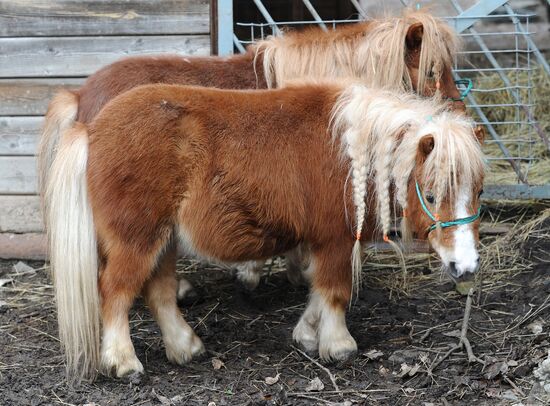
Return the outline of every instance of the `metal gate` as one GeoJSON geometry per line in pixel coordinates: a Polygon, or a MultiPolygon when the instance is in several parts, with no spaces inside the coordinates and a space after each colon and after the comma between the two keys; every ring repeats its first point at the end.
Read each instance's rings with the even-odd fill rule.
{"type": "MultiPolygon", "coordinates": [[[[485,125],[490,136],[484,147],[489,164],[484,197],[490,199],[550,199],[550,145],[544,129],[535,118],[534,86],[535,74],[542,76],[544,80],[550,80],[550,66],[531,39],[530,24],[533,14],[515,12],[505,0],[482,0],[464,11],[457,0],[447,0],[456,15],[445,17],[467,44],[455,64],[454,73],[456,79],[471,78],[474,84],[472,91],[468,94],[466,102],[470,112],[478,123],[485,125]],[[512,46],[491,50],[490,41],[497,37],[502,42],[512,46]],[[507,21],[512,29],[498,30],[492,26],[493,21],[507,21]]],[[[326,30],[331,29],[340,24],[368,20],[369,16],[362,6],[373,0],[349,0],[356,11],[354,17],[343,20],[323,20],[309,0],[301,0],[311,16],[311,21],[275,21],[262,0],[253,0],[250,7],[257,7],[265,22],[233,21],[233,0],[218,0],[218,54],[230,54],[234,52],[244,52],[246,45],[271,35],[281,35],[281,26],[299,27],[315,24],[326,30]],[[235,28],[249,33],[247,38],[238,38],[235,34],[235,28]]],[[[412,3],[419,7],[422,3],[400,0],[404,7],[412,3]]]]}

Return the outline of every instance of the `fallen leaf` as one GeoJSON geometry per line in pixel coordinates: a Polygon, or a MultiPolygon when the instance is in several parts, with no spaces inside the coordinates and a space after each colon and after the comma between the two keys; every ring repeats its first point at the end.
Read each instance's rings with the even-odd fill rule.
{"type": "Polygon", "coordinates": [[[279,381],[280,373],[276,373],[278,374],[274,377],[266,377],[265,379],[265,383],[268,385],[273,385],[277,383],[279,381]]]}
{"type": "Polygon", "coordinates": [[[417,373],[420,368],[420,366],[419,364],[415,364],[411,369],[408,374],[408,375],[412,377],[413,376],[417,373]]]}
{"type": "Polygon", "coordinates": [[[504,362],[500,361],[490,365],[486,369],[484,375],[485,378],[491,380],[498,376],[499,375],[504,375],[509,370],[508,366],[506,362],[504,362]]]}
{"type": "Polygon", "coordinates": [[[411,377],[415,375],[418,371],[420,367],[419,363],[414,365],[415,366],[411,366],[405,363],[404,363],[402,364],[401,365],[401,369],[399,373],[396,375],[401,378],[405,376],[409,376],[411,377]]]}
{"type": "Polygon", "coordinates": [[[461,335],[461,331],[459,330],[451,330],[453,331],[445,332],[441,333],[445,336],[452,337],[460,338],[461,335]]]}
{"type": "Polygon", "coordinates": [[[503,399],[509,400],[512,401],[519,401],[519,399],[517,395],[511,390],[506,390],[506,391],[502,393],[500,397],[503,399]]]}
{"type": "Polygon", "coordinates": [[[324,385],[322,381],[317,377],[315,378],[309,382],[310,383],[306,386],[305,391],[309,392],[316,391],[321,391],[324,389],[324,385]]]}
{"type": "Polygon", "coordinates": [[[543,327],[541,322],[539,321],[535,321],[526,326],[532,334],[538,335],[542,333],[543,331],[543,327]]]}
{"type": "Polygon", "coordinates": [[[215,357],[211,360],[214,370],[219,370],[223,367],[225,366],[224,362],[222,361],[218,358],[215,357]]]}
{"type": "Polygon", "coordinates": [[[375,349],[373,349],[363,354],[366,357],[370,360],[376,360],[381,357],[383,356],[383,352],[380,351],[375,349]]]}
{"type": "Polygon", "coordinates": [[[548,357],[540,362],[538,366],[533,370],[533,374],[535,378],[539,381],[540,386],[548,393],[550,393],[550,350],[548,350],[548,357]]]}
{"type": "Polygon", "coordinates": [[[518,362],[514,360],[509,360],[508,359],[507,364],[509,367],[513,367],[518,366],[518,362]]]}
{"type": "Polygon", "coordinates": [[[9,278],[7,279],[0,279],[0,287],[4,287],[3,286],[13,282],[13,279],[9,278]]]}
{"type": "Polygon", "coordinates": [[[415,350],[397,350],[389,356],[388,361],[389,361],[395,364],[401,364],[407,362],[411,363],[418,359],[422,352],[415,350]]]}
{"type": "Polygon", "coordinates": [[[383,365],[380,365],[379,370],[378,369],[379,374],[383,376],[387,375],[390,371],[387,367],[386,369],[383,365]]]}
{"type": "Polygon", "coordinates": [[[501,390],[497,388],[487,388],[485,392],[486,396],[490,398],[499,398],[501,393],[501,390]]]}
{"type": "Polygon", "coordinates": [[[152,393],[160,402],[163,406],[171,406],[172,404],[172,402],[166,397],[162,395],[156,393],[154,389],[152,389],[152,393]]]}
{"type": "Polygon", "coordinates": [[[461,385],[468,386],[470,383],[470,377],[463,375],[462,376],[458,376],[454,377],[454,381],[455,385],[459,386],[461,385]]]}
{"type": "Polygon", "coordinates": [[[21,261],[20,261],[13,266],[13,267],[16,273],[20,274],[27,273],[35,273],[36,271],[37,270],[33,268],[27,264],[21,261]]]}

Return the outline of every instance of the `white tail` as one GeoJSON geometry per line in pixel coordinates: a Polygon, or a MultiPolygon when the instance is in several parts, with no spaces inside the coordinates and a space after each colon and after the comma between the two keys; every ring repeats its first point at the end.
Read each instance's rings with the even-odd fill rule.
{"type": "Polygon", "coordinates": [[[45,190],[50,173],[51,167],[56,155],[62,134],[73,126],[77,116],[79,99],[77,94],[66,90],[62,90],[56,94],[50,103],[47,111],[38,149],[38,154],[37,158],[38,166],[38,182],[40,190],[42,209],[46,230],[49,230],[49,219],[47,215],[47,208],[49,204],[45,197],[45,190]]]}
{"type": "Polygon", "coordinates": [[[93,378],[98,370],[100,337],[98,279],[98,257],[95,231],[91,206],[88,199],[86,170],[88,153],[88,139],[86,129],[82,124],[63,134],[59,144],[59,149],[52,163],[45,188],[45,198],[48,202],[49,234],[50,261],[54,282],[58,315],[59,335],[66,357],[68,378],[72,381],[79,381],[83,378],[93,378]]]}

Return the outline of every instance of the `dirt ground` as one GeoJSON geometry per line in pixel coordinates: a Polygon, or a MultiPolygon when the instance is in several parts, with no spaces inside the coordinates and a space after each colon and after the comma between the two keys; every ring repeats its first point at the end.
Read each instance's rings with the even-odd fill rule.
{"type": "MultiPolygon", "coordinates": [[[[135,305],[131,318],[132,339],[147,373],[138,381],[117,380],[101,377],[94,382],[71,388],[64,383],[64,367],[57,335],[53,294],[48,275],[43,263],[27,262],[32,268],[14,268],[16,261],[0,261],[0,405],[86,404],[91,405],[346,405],[544,405],[550,398],[536,382],[532,372],[550,351],[550,238],[542,231],[550,229],[550,219],[546,219],[519,246],[520,264],[504,265],[507,246],[502,246],[496,262],[503,261],[500,271],[484,270],[480,290],[474,294],[467,335],[477,361],[469,362],[466,351],[460,348],[450,352],[459,339],[466,299],[455,291],[453,283],[440,273],[433,256],[420,262],[415,259],[407,274],[407,285],[403,284],[403,272],[391,261],[385,266],[375,265],[378,257],[368,258],[365,287],[348,313],[348,327],[360,347],[357,357],[346,365],[320,364],[315,356],[308,357],[292,344],[292,330],[305,306],[306,288],[293,288],[286,279],[280,258],[275,260],[256,291],[247,293],[240,289],[231,272],[182,261],[179,272],[192,281],[199,295],[181,307],[183,313],[205,344],[208,354],[182,367],[169,364],[166,360],[159,330],[141,300],[135,305]]],[[[495,209],[485,213],[485,222],[498,217],[500,224],[519,220],[524,221],[534,213],[495,209]]],[[[489,246],[495,235],[485,235],[482,241],[483,246],[489,246]]]]}

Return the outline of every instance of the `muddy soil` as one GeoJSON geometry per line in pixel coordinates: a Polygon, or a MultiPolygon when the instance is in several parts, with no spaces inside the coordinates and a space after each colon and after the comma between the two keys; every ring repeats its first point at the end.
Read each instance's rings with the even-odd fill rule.
{"type": "Polygon", "coordinates": [[[63,361],[58,340],[51,283],[43,263],[27,262],[31,268],[14,269],[15,261],[0,261],[0,405],[51,405],[55,404],[120,405],[209,405],[290,405],[357,404],[380,405],[502,405],[525,404],[542,405],[550,399],[536,383],[533,370],[550,349],[550,270],[550,239],[528,242],[522,254],[536,263],[530,269],[514,272],[496,282],[486,277],[486,288],[474,296],[468,334],[474,355],[482,362],[469,362],[465,351],[458,348],[433,369],[434,364],[456,344],[464,313],[465,297],[455,292],[453,283],[428,266],[414,269],[408,277],[416,281],[415,288],[406,295],[380,281],[396,277],[398,270],[366,270],[366,284],[348,315],[348,326],[359,347],[357,358],[345,365],[325,364],[323,368],[292,345],[292,329],[304,308],[308,290],[291,286],[277,259],[255,292],[247,293],[240,289],[231,272],[182,260],[180,270],[196,287],[198,297],[181,306],[182,312],[208,348],[205,356],[182,367],[167,363],[159,330],[142,301],[136,302],[131,317],[132,340],[147,373],[139,380],[115,380],[101,376],[94,382],[70,388],[65,382],[63,361]],[[335,378],[336,388],[328,374],[335,378]]]}

